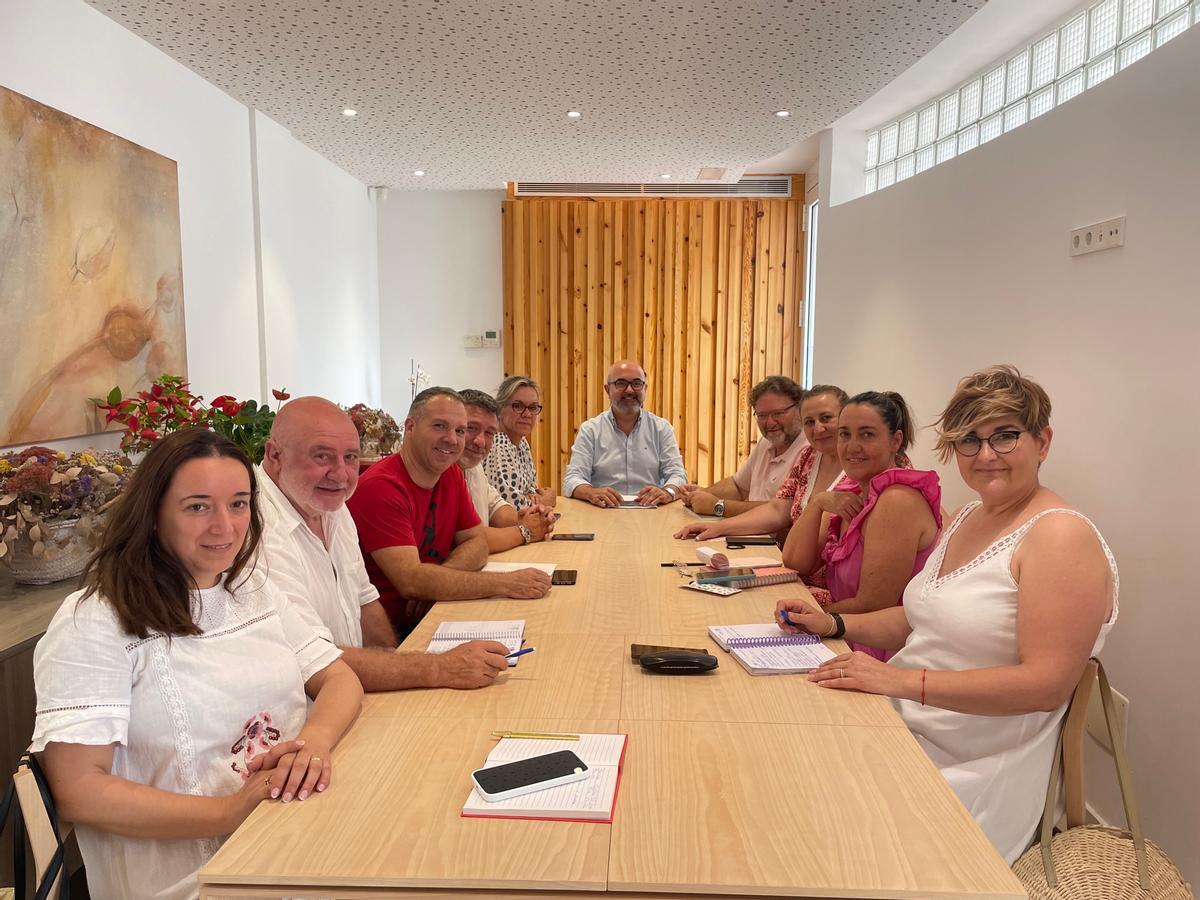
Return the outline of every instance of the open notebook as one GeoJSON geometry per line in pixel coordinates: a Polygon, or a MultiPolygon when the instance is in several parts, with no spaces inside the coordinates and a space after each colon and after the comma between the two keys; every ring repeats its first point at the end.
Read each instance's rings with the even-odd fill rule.
{"type": "Polygon", "coordinates": [[[580,741],[502,738],[489,754],[482,768],[498,765],[566,749],[573,750],[589,767],[588,777],[582,780],[494,802],[486,801],[473,786],[462,810],[462,817],[493,817],[527,819],[546,819],[611,823],[627,739],[626,734],[580,734],[580,741]]]}
{"type": "MultiPolygon", "coordinates": [[[[491,640],[504,644],[511,653],[521,649],[524,639],[525,620],[510,620],[508,621],[443,621],[439,625],[426,649],[428,653],[443,653],[471,640],[491,640]]],[[[519,658],[515,658],[508,661],[510,667],[518,664],[519,658]]]]}
{"type": "Polygon", "coordinates": [[[835,658],[836,654],[824,645],[818,636],[807,634],[788,634],[773,623],[729,626],[709,626],[708,631],[713,640],[753,675],[800,673],[810,672],[828,660],[835,658]]]}
{"type": "Polygon", "coordinates": [[[557,568],[557,563],[521,562],[490,561],[481,570],[486,573],[509,573],[528,568],[538,569],[548,575],[552,575],[557,568]]]}
{"type": "Polygon", "coordinates": [[[718,570],[710,571],[702,570],[695,576],[698,584],[723,584],[741,589],[794,582],[800,579],[798,573],[785,567],[776,565],[769,568],[754,568],[749,575],[728,574],[737,570],[718,570]]]}

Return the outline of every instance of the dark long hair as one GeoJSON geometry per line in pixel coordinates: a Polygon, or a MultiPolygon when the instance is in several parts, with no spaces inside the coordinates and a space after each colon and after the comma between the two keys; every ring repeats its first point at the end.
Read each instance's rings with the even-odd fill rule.
{"type": "Polygon", "coordinates": [[[223,582],[232,590],[244,572],[248,577],[263,533],[253,465],[243,451],[228,438],[203,428],[193,427],[174,432],[155,445],[136,469],[127,487],[109,514],[101,545],[88,563],[81,578],[86,597],[103,597],[114,609],[124,631],[143,639],[155,632],[175,637],[202,633],[191,613],[190,592],[197,587],[183,564],[163,545],[158,535],[157,520],[162,501],[178,469],[191,459],[222,457],[235,459],[245,467],[251,484],[250,525],[243,545],[223,582]]]}
{"type": "Polygon", "coordinates": [[[874,407],[891,433],[900,432],[902,436],[896,455],[898,461],[906,459],[906,451],[915,441],[915,427],[913,415],[905,400],[899,393],[892,391],[867,391],[851,396],[844,406],[863,404],[874,407]]]}

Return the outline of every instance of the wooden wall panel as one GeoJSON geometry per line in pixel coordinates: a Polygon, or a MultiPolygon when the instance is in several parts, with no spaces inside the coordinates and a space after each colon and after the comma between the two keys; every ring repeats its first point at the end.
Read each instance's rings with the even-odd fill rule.
{"type": "Polygon", "coordinates": [[[704,485],[728,476],[745,459],[758,435],[751,418],[748,397],[751,386],[767,374],[785,374],[798,379],[804,365],[802,239],[803,179],[791,200],[516,198],[503,202],[504,304],[504,374],[527,373],[542,385],[545,410],[531,439],[541,484],[560,485],[578,424],[608,407],[602,387],[608,366],[617,358],[639,358],[649,373],[646,408],[673,421],[690,478],[704,485]]]}

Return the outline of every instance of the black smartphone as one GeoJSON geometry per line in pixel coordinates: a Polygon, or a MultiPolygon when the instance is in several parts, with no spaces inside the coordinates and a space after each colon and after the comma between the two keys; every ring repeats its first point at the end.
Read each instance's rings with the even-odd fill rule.
{"type": "Polygon", "coordinates": [[[575,585],[577,578],[577,570],[556,569],[552,574],[552,585],[575,585]]]}
{"type": "Polygon", "coordinates": [[[728,546],[736,544],[742,547],[751,546],[774,546],[776,542],[774,537],[765,535],[748,535],[744,536],[727,536],[725,540],[728,546]]]}
{"type": "Polygon", "coordinates": [[[697,654],[708,654],[707,650],[688,648],[669,647],[657,645],[648,645],[636,643],[630,644],[630,651],[631,659],[636,662],[643,656],[667,652],[677,652],[697,654]]]}
{"type": "Polygon", "coordinates": [[[594,533],[553,533],[550,540],[561,541],[590,541],[594,540],[594,533]]]}
{"type": "Polygon", "coordinates": [[[497,766],[475,770],[470,776],[481,794],[487,801],[495,801],[509,798],[586,778],[589,772],[588,767],[573,751],[563,750],[497,766]]]}

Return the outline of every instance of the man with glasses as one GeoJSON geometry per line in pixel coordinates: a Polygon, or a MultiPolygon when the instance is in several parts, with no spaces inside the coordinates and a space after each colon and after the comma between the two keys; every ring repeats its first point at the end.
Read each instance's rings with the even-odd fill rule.
{"type": "Polygon", "coordinates": [[[495,399],[483,391],[468,389],[459,391],[467,413],[466,441],[457,465],[463,470],[471,499],[484,526],[489,553],[496,553],[529,543],[546,540],[554,528],[550,511],[539,502],[517,509],[502,497],[489,481],[481,465],[492,449],[499,427],[500,406],[495,399]]]}
{"type": "Polygon", "coordinates": [[[670,422],[643,409],[646,389],[646,373],[636,360],[622,360],[611,367],[606,378],[605,391],[610,401],[610,410],[583,423],[578,431],[563,482],[563,494],[605,508],[635,503],[647,507],[668,504],[677,499],[687,479],[674,430],[670,422]]]}
{"type": "Polygon", "coordinates": [[[807,443],[803,435],[800,407],[805,392],[793,379],[780,375],[766,377],[751,390],[750,400],[761,437],[746,461],[733,475],[703,489],[693,484],[684,485],[681,490],[683,502],[699,514],[732,517],[772,499],[791,470],[800,451],[807,443]]]}

